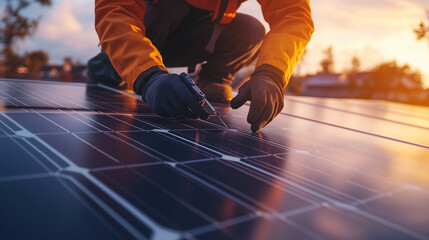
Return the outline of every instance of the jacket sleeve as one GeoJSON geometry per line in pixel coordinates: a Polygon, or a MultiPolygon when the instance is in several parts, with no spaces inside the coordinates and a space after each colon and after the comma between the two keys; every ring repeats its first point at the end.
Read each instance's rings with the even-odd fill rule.
{"type": "Polygon", "coordinates": [[[101,46],[109,57],[114,67],[121,77],[127,82],[128,86],[132,87],[134,82],[142,72],[152,67],[157,66],[161,67],[161,69],[165,69],[159,52],[149,39],[145,37],[145,29],[143,22],[145,11],[145,1],[127,0],[122,0],[118,1],[112,0],[95,0],[95,27],[100,40],[101,46]]]}
{"type": "Polygon", "coordinates": [[[258,61],[256,67],[263,65],[270,65],[275,67],[284,73],[283,88],[287,85],[289,79],[292,75],[294,69],[297,63],[302,56],[305,48],[309,41],[314,30],[314,25],[311,16],[311,12],[309,4],[309,0],[258,0],[263,12],[264,18],[270,26],[270,31],[266,36],[260,50],[258,61]]]}

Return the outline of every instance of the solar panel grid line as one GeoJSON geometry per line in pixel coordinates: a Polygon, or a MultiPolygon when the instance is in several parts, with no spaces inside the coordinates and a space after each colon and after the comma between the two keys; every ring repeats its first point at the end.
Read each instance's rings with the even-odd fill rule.
{"type": "MultiPolygon", "coordinates": [[[[41,97],[45,99],[45,101],[51,102],[52,104],[52,100],[48,98],[46,98],[42,96],[37,96],[40,97],[41,97]]],[[[12,98],[14,99],[19,102],[20,102],[25,105],[28,106],[30,106],[26,104],[18,99],[17,99],[13,97],[12,98]]],[[[28,95],[32,97],[37,100],[42,101],[36,97],[36,96],[28,95]]],[[[14,87],[17,91],[22,90],[16,87],[14,87]]],[[[54,105],[47,103],[49,105],[53,107],[54,105]]],[[[44,92],[49,94],[49,92],[45,92],[47,91],[44,92]]]]}
{"type": "MultiPolygon", "coordinates": [[[[414,161],[410,159],[408,165],[409,166],[401,167],[392,167],[392,170],[404,172],[414,172],[415,167],[419,165],[417,161],[414,161]],[[413,166],[410,166],[411,165],[413,166]]],[[[375,158],[372,162],[373,165],[376,166],[387,166],[388,164],[388,163],[380,161],[379,160],[375,158]]],[[[342,154],[342,152],[341,150],[333,149],[332,151],[337,153],[342,154]]],[[[359,149],[359,151],[364,151],[366,150],[359,149]]],[[[423,173],[414,173],[417,174],[425,174],[423,173]]],[[[317,153],[316,154],[317,156],[317,153]]]]}
{"type": "MultiPolygon", "coordinates": [[[[266,204],[259,202],[255,199],[250,196],[246,195],[243,191],[239,191],[230,186],[226,185],[220,180],[214,178],[210,176],[204,176],[205,180],[201,178],[203,173],[198,173],[198,170],[184,166],[188,169],[187,173],[208,185],[217,191],[221,191],[225,194],[226,193],[230,198],[231,196],[235,199],[239,199],[241,204],[245,204],[252,207],[256,213],[260,213],[269,214],[275,212],[275,209],[266,204]],[[249,204],[256,205],[253,207],[249,204]],[[192,173],[188,171],[192,169],[192,173]],[[200,177],[196,176],[197,173],[200,177]],[[265,210],[261,210],[262,207],[265,210]],[[211,183],[207,182],[210,181],[211,183]]],[[[286,191],[293,196],[297,197],[308,202],[309,203],[316,204],[316,200],[306,197],[300,193],[289,188],[287,189],[283,186],[274,183],[271,187],[279,190],[286,191]]],[[[250,176],[255,179],[259,179],[259,181],[264,182],[268,185],[270,184],[261,176],[256,175],[258,174],[244,172],[238,168],[236,169],[250,176]]],[[[183,168],[180,169],[183,170],[183,168]]]]}
{"type": "MultiPolygon", "coordinates": [[[[16,108],[21,108],[26,109],[24,108],[35,109],[59,109],[59,107],[56,107],[50,99],[46,98],[45,97],[45,101],[39,100],[45,104],[49,105],[47,106],[43,106],[37,107],[31,106],[28,104],[22,101],[23,100],[21,97],[21,100],[17,98],[12,98],[13,100],[18,102],[22,104],[21,105],[15,104],[16,106],[16,108]],[[24,107],[22,106],[23,104],[24,106],[24,107]],[[49,102],[46,102],[47,101],[49,102]],[[52,103],[49,103],[50,102],[52,103]]],[[[69,110],[74,108],[66,107],[62,109],[69,110]]],[[[76,109],[80,110],[82,109],[80,108],[76,108],[76,109]]],[[[85,108],[81,108],[84,109],[87,109],[85,108]]]]}
{"type": "Polygon", "coordinates": [[[427,237],[421,234],[403,227],[400,225],[382,218],[370,213],[368,213],[359,209],[353,209],[352,211],[357,214],[381,224],[386,226],[392,229],[394,229],[410,236],[417,239],[427,239],[427,237]]]}
{"type": "Polygon", "coordinates": [[[315,157],[338,165],[339,166],[346,168],[348,168],[352,170],[363,174],[372,177],[377,178],[381,181],[385,182],[385,183],[401,185],[413,185],[411,184],[393,179],[379,174],[370,172],[361,168],[352,166],[345,164],[341,163],[341,162],[317,155],[312,155],[315,157]]]}
{"type": "MultiPolygon", "coordinates": [[[[288,217],[292,216],[306,212],[311,211],[321,206],[313,206],[311,207],[307,207],[291,210],[283,213],[263,212],[259,210],[255,209],[255,214],[259,216],[263,216],[267,218],[282,219],[287,222],[288,222],[284,217],[288,216],[288,217]]],[[[211,187],[217,191],[219,191],[223,194],[228,196],[232,199],[237,199],[233,196],[232,196],[218,188],[210,184],[190,173],[180,168],[180,171],[182,171],[192,177],[203,183],[205,182],[205,184],[211,187]]],[[[201,234],[208,230],[204,229],[207,227],[210,229],[210,227],[209,226],[205,226],[201,228],[206,230],[204,231],[200,228],[197,230],[190,230],[189,232],[201,234]]],[[[237,200],[243,204],[248,205],[240,200],[237,200]]],[[[228,223],[226,226],[229,226],[229,220],[228,223]]],[[[254,207],[250,206],[248,207],[252,208],[254,207]]],[[[218,224],[216,225],[220,226],[222,225],[218,224]]]]}
{"type": "MultiPolygon", "coordinates": [[[[145,239],[147,238],[143,235],[129,223],[119,214],[114,210],[104,203],[102,199],[99,198],[85,187],[73,178],[69,176],[60,174],[56,174],[57,177],[66,179],[71,182],[77,187],[93,201],[99,206],[116,221],[129,232],[133,236],[138,239],[145,239]]],[[[68,191],[72,193],[75,197],[77,199],[94,215],[98,217],[103,223],[105,220],[99,213],[94,210],[88,205],[86,201],[82,200],[80,196],[65,183],[61,182],[64,187],[68,189],[68,191]]]]}
{"type": "MultiPolygon", "coordinates": [[[[51,175],[52,173],[48,174],[45,174],[41,176],[39,175],[36,177],[45,177],[51,175]]],[[[20,179],[19,177],[19,180],[28,179],[30,178],[25,178],[21,177],[20,179]]],[[[120,219],[120,217],[121,216],[117,217],[119,216],[116,216],[116,219],[120,219]]],[[[34,177],[33,175],[31,179],[35,178],[34,177]]],[[[25,147],[24,150],[26,150],[25,147]]],[[[112,213],[112,211],[109,212],[112,213]]],[[[31,135],[30,137],[32,137],[31,135]]],[[[16,178],[15,180],[17,180],[16,178]]],[[[72,180],[74,180],[73,178],[72,180]]],[[[141,237],[140,235],[139,237],[141,237]]]]}
{"type": "MultiPolygon", "coordinates": [[[[235,123],[245,120],[242,110],[231,123],[231,113],[227,114],[226,121],[238,130],[221,131],[214,120],[159,120],[152,114],[148,114],[140,106],[126,105],[128,100],[114,94],[129,95],[115,91],[111,100],[118,102],[100,102],[100,109],[83,111],[64,108],[41,109],[3,110],[0,116],[0,140],[10,141],[15,138],[32,155],[30,159],[39,158],[43,164],[57,164],[55,168],[48,167],[49,172],[58,177],[73,181],[98,198],[109,208],[102,210],[90,209],[95,215],[112,211],[118,214],[107,219],[123,218],[142,238],[163,239],[205,239],[216,235],[215,239],[242,239],[246,234],[239,229],[245,228],[258,231],[252,227],[265,222],[277,229],[270,233],[274,239],[281,239],[279,234],[292,233],[296,236],[305,236],[309,239],[328,239],[335,238],[311,223],[311,219],[328,214],[345,223],[364,227],[358,231],[374,236],[406,236],[423,240],[428,234],[417,219],[402,220],[388,210],[395,206],[411,213],[424,212],[422,206],[428,199],[424,183],[418,180],[425,177],[418,171],[413,178],[405,178],[394,174],[411,172],[421,165],[424,148],[408,143],[410,139],[396,138],[386,139],[367,131],[355,132],[356,125],[348,126],[332,136],[338,136],[338,142],[313,135],[319,129],[340,129],[323,120],[317,123],[301,119],[302,115],[281,116],[260,135],[246,134],[246,128],[235,123]],[[169,196],[182,209],[183,217],[191,216],[191,211],[207,220],[191,223],[192,228],[184,231],[169,227],[145,210],[149,206],[165,217],[171,216],[153,204],[141,209],[145,196],[134,192],[117,192],[112,184],[118,184],[128,190],[125,179],[113,179],[111,172],[132,172],[141,179],[157,188],[154,197],[169,196]],[[104,159],[117,159],[117,166],[103,163],[96,165],[81,165],[72,154],[70,158],[53,144],[55,134],[61,140],[63,135],[82,143],[79,148],[101,153],[104,159]],[[213,199],[231,199],[240,206],[244,204],[253,210],[242,216],[235,214],[221,218],[205,206],[216,206],[211,203],[197,203],[197,198],[184,194],[186,189],[200,192],[200,196],[221,196],[213,199]],[[393,164],[376,152],[393,143],[401,148],[392,152],[412,148],[421,155],[409,155],[410,163],[403,166],[393,164]],[[111,146],[117,146],[144,154],[144,162],[125,160],[111,146]],[[26,122],[18,122],[20,112],[27,114],[21,116],[38,116],[37,124],[44,122],[46,129],[42,131],[26,122]],[[359,156],[374,157],[373,168],[366,169],[371,160],[359,156]],[[280,124],[283,119],[293,122],[285,127],[280,124]],[[340,187],[330,180],[343,179],[340,187]],[[262,198],[261,191],[264,187],[268,198],[262,198]],[[302,130],[311,123],[312,129],[308,132],[302,130]],[[417,200],[407,199],[407,194],[412,194],[417,200]],[[386,208],[376,208],[381,203],[387,203],[386,208]],[[338,199],[338,196],[347,196],[351,200],[338,199]],[[142,227],[154,230],[150,235],[142,227]],[[108,111],[106,103],[112,105],[112,111],[108,111]],[[182,185],[173,179],[183,179],[182,185]],[[132,198],[142,202],[136,205],[132,198]],[[172,146],[170,150],[159,146],[172,146]],[[229,141],[219,141],[214,139],[224,139],[229,141]],[[394,171],[385,172],[387,168],[394,171]],[[164,174],[156,176],[157,172],[164,174]]],[[[109,99],[92,94],[105,94],[93,85],[86,94],[84,85],[76,86],[68,95],[74,104],[84,106],[90,101],[104,101],[109,99]],[[88,93],[86,101],[78,101],[88,93]]],[[[3,182],[0,171],[0,184],[15,183],[21,177],[23,181],[42,179],[52,175],[17,174],[3,182]]],[[[52,91],[46,98],[54,98],[59,90],[67,90],[67,85],[50,84],[42,92],[52,91]]],[[[38,86],[26,81],[25,86],[13,84],[15,94],[19,90],[30,89],[36,94],[38,86]]],[[[328,109],[337,107],[333,101],[327,105],[328,109]]],[[[381,130],[382,134],[391,137],[381,130]]]]}
{"type": "Polygon", "coordinates": [[[2,126],[6,127],[6,129],[2,128],[1,130],[6,134],[5,137],[11,134],[14,134],[15,133],[15,129],[11,128],[5,121],[4,123],[4,120],[8,120],[4,118],[4,113],[0,113],[0,124],[1,124],[0,126],[2,126]]]}
{"type": "MultiPolygon", "coordinates": [[[[91,125],[86,122],[85,123],[82,119],[76,118],[78,117],[73,116],[73,114],[68,113],[62,110],[58,110],[59,112],[60,113],[65,114],[73,119],[75,119],[80,122],[88,126],[89,127],[94,129],[100,132],[104,131],[103,130],[91,125]]],[[[103,126],[102,124],[98,123],[96,124],[98,124],[102,126],[103,126]]],[[[53,113],[51,114],[55,114],[57,113],[53,113]]],[[[43,116],[43,113],[39,113],[42,114],[43,116]]]]}
{"type": "Polygon", "coordinates": [[[362,184],[360,184],[354,181],[350,180],[346,180],[346,182],[356,186],[363,189],[376,193],[380,192],[377,189],[373,188],[371,188],[362,184]]]}
{"type": "MultiPolygon", "coordinates": [[[[202,142],[199,146],[203,146],[213,152],[218,152],[222,153],[224,159],[231,159],[238,158],[247,156],[245,154],[240,153],[240,150],[244,151],[248,150],[247,154],[251,156],[263,156],[271,154],[261,149],[252,148],[246,144],[229,139],[225,138],[220,142],[211,143],[203,140],[198,140],[202,142]]],[[[206,134],[203,132],[199,131],[195,132],[196,136],[192,136],[186,135],[190,132],[175,132],[176,138],[179,133],[181,138],[183,137],[189,140],[186,140],[192,143],[194,139],[203,138],[201,137],[210,138],[211,136],[210,134],[206,134]]]]}
{"type": "Polygon", "coordinates": [[[52,173],[35,173],[33,174],[27,174],[17,175],[6,177],[0,177],[0,183],[4,183],[16,181],[29,180],[35,179],[44,178],[52,176],[52,173]]]}
{"type": "MultiPolygon", "coordinates": [[[[195,169],[193,173],[189,171],[186,171],[183,167],[178,170],[181,171],[185,173],[189,176],[204,184],[206,186],[212,189],[217,192],[218,192],[231,199],[243,206],[252,210],[255,214],[263,212],[256,207],[251,205],[252,204],[248,203],[254,201],[249,197],[237,191],[233,188],[225,185],[221,182],[213,178],[209,177],[206,177],[213,183],[211,183],[206,180],[195,174],[195,169]],[[232,194],[227,192],[227,191],[231,192],[237,195],[237,197],[232,194]],[[224,190],[219,186],[221,186],[226,190],[224,190]]],[[[185,168],[187,168],[186,165],[185,168]]]]}
{"type": "MultiPolygon", "coordinates": [[[[255,214],[263,212],[239,198],[232,195],[218,187],[201,178],[196,175],[185,169],[186,167],[184,168],[177,168],[177,171],[179,171],[183,173],[201,183],[213,190],[227,197],[232,200],[249,209],[255,213],[255,214]]],[[[245,199],[248,197],[237,192],[238,195],[243,195],[241,196],[245,199]]],[[[234,189],[229,189],[234,192],[234,189]]],[[[216,180],[212,179],[214,183],[216,180]]],[[[227,185],[226,188],[228,188],[227,185]]]]}
{"type": "MultiPolygon", "coordinates": [[[[323,240],[323,238],[316,233],[313,232],[312,229],[310,229],[304,226],[298,224],[288,218],[280,216],[278,219],[281,221],[286,223],[299,230],[309,237],[310,237],[313,239],[323,240]]],[[[298,213],[303,214],[301,213],[306,213],[309,211],[301,211],[298,213]]],[[[311,211],[317,210],[315,209],[311,209],[311,211]]],[[[293,217],[295,215],[292,215],[289,217],[293,217]]]]}
{"type": "MultiPolygon", "coordinates": [[[[320,200],[311,195],[306,194],[298,189],[291,188],[290,186],[285,185],[281,185],[279,182],[273,183],[272,179],[268,178],[266,174],[264,174],[260,171],[255,171],[249,168],[244,164],[234,164],[234,162],[230,163],[226,162],[227,165],[231,166],[241,172],[247,174],[251,175],[253,178],[258,179],[266,183],[279,188],[294,196],[298,197],[312,204],[319,204],[320,200]]],[[[239,162],[244,162],[245,164],[245,161],[241,161],[239,162]]]]}
{"type": "MultiPolygon", "coordinates": [[[[75,104],[80,107],[84,110],[90,110],[85,106],[75,103],[77,102],[72,101],[69,99],[64,98],[64,96],[62,96],[64,100],[70,103],[75,104]]],[[[69,97],[79,101],[80,100],[81,100],[80,98],[72,95],[67,96],[69,97]]],[[[53,96],[51,92],[46,90],[42,90],[45,94],[53,96]]],[[[49,98],[44,97],[42,96],[38,96],[41,97],[48,101],[52,102],[53,101],[49,98]]],[[[93,103],[89,103],[99,108],[104,108],[101,106],[93,103]]],[[[50,104],[50,106],[54,107],[55,105],[50,104]]],[[[88,85],[91,86],[97,86],[95,85],[88,85]]],[[[35,97],[36,99],[38,98],[36,97],[35,97]]],[[[70,109],[69,107],[68,109],[70,109]]]]}
{"type": "MultiPolygon", "coordinates": [[[[87,119],[90,121],[94,122],[99,125],[105,128],[110,129],[110,131],[118,131],[114,129],[113,129],[108,126],[107,126],[100,122],[96,121],[93,119],[88,117],[89,114],[85,114],[80,112],[77,112],[78,114],[87,119]]],[[[106,114],[106,116],[110,117],[117,120],[117,121],[125,123],[127,125],[131,125],[126,122],[120,120],[110,116],[111,115],[106,114]]],[[[133,126],[136,128],[139,128],[137,127],[133,126]]]]}
{"type": "MultiPolygon", "coordinates": [[[[151,157],[160,161],[161,164],[162,160],[162,159],[157,156],[153,154],[148,151],[146,151],[143,149],[131,144],[128,142],[112,134],[107,133],[109,134],[108,135],[118,140],[119,141],[124,142],[122,143],[126,144],[131,147],[146,154],[151,157]]],[[[133,166],[132,164],[128,164],[129,166],[133,166]]],[[[139,166],[139,164],[136,164],[136,166],[139,166]]]]}
{"type": "Polygon", "coordinates": [[[365,199],[361,199],[356,201],[350,204],[352,205],[357,207],[357,206],[372,202],[370,201],[374,201],[383,198],[387,196],[390,196],[396,193],[402,192],[408,189],[407,187],[401,187],[403,188],[396,189],[385,193],[381,193],[365,199]]]}
{"type": "Polygon", "coordinates": [[[86,141],[77,135],[73,133],[70,134],[77,138],[91,147],[104,155],[108,158],[114,161],[119,164],[121,163],[121,161],[106,153],[102,150],[103,149],[98,148],[92,144],[87,141],[86,141]]]}
{"type": "Polygon", "coordinates": [[[369,107],[378,111],[380,110],[382,111],[386,110],[380,105],[387,105],[389,109],[389,111],[391,111],[396,114],[402,114],[409,117],[416,117],[424,119],[429,120],[428,113],[429,115],[429,108],[427,107],[421,106],[417,109],[413,106],[407,104],[397,103],[392,103],[394,102],[379,100],[381,101],[371,101],[371,104],[354,100],[350,100],[355,104],[359,104],[360,106],[369,107]],[[377,105],[372,103],[378,103],[377,105]]]}
{"type": "Polygon", "coordinates": [[[40,116],[53,124],[63,129],[67,132],[70,133],[70,131],[64,127],[62,125],[58,124],[45,116],[37,112],[36,112],[33,110],[34,113],[40,116]]]}
{"type": "MultiPolygon", "coordinates": [[[[187,202],[179,197],[173,194],[167,189],[162,186],[158,183],[154,181],[149,178],[145,177],[143,174],[139,174],[139,172],[135,171],[139,176],[145,178],[145,179],[153,184],[163,191],[166,195],[168,195],[172,198],[179,202],[190,210],[201,216],[211,222],[211,224],[218,224],[218,220],[215,219],[187,202]]],[[[166,166],[170,166],[172,165],[168,165],[166,166]]]]}
{"type": "MultiPolygon", "coordinates": [[[[222,159],[236,159],[238,162],[239,158],[231,155],[225,154],[219,151],[203,145],[199,144],[196,144],[203,149],[218,155],[220,155],[221,160],[222,159]]],[[[190,144],[191,146],[195,144],[196,143],[190,140],[173,133],[169,132],[171,131],[166,132],[166,133],[174,138],[179,139],[186,143],[190,144]]]]}
{"type": "MultiPolygon", "coordinates": [[[[350,180],[346,180],[346,182],[349,182],[355,185],[363,188],[367,188],[369,190],[377,193],[378,192],[374,189],[371,189],[364,186],[360,184],[356,183],[355,182],[350,180]]],[[[304,179],[298,175],[286,170],[283,170],[285,173],[290,175],[295,176],[298,178],[304,179]]],[[[366,174],[365,179],[376,179],[372,176],[370,176],[366,174]]],[[[383,179],[378,178],[377,181],[383,181],[385,185],[388,182],[383,179]]],[[[316,170],[319,172],[321,172],[316,169],[307,167],[307,168],[312,170],[312,171],[316,170]]],[[[316,186],[320,185],[322,185],[315,182],[312,184],[316,186]]],[[[329,175],[323,172],[320,173],[326,175],[324,176],[329,176],[329,175]]],[[[356,173],[360,174],[364,174],[361,172],[356,172],[356,173]]],[[[269,167],[273,168],[273,167],[268,165],[267,167],[269,168],[269,167]]],[[[277,169],[278,171],[282,171],[281,169],[277,169]]],[[[313,180],[309,180],[307,181],[311,181],[313,180]]],[[[320,187],[324,188],[323,186],[320,187]]]]}
{"type": "MultiPolygon", "coordinates": [[[[157,231],[162,232],[168,231],[173,234],[175,233],[171,230],[167,230],[155,222],[148,216],[130,203],[125,199],[112,190],[107,186],[89,173],[89,171],[83,169],[77,166],[71,161],[64,157],[64,160],[68,162],[71,166],[66,171],[73,171],[81,174],[92,183],[117,202],[123,207],[153,230],[155,237],[157,233],[157,231]]],[[[153,238],[151,239],[157,239],[153,238]]]]}
{"type": "Polygon", "coordinates": [[[207,233],[218,230],[219,228],[223,228],[232,226],[252,220],[256,219],[256,218],[260,217],[257,213],[256,214],[252,214],[247,216],[243,216],[231,219],[225,221],[219,222],[215,225],[211,224],[192,229],[183,234],[185,239],[196,239],[191,237],[193,237],[207,233]]]}
{"type": "Polygon", "coordinates": [[[381,121],[381,120],[365,118],[357,115],[350,114],[346,114],[339,112],[332,111],[328,109],[312,108],[304,111],[299,109],[305,108],[305,106],[299,107],[288,109],[281,113],[282,115],[289,114],[298,117],[307,118],[311,117],[315,121],[321,122],[337,126],[341,126],[344,128],[353,129],[370,134],[392,138],[413,143],[427,146],[429,142],[426,138],[424,138],[422,133],[426,131],[420,128],[411,127],[406,125],[397,124],[387,121],[381,121]],[[314,117],[315,112],[322,117],[314,117]],[[319,114],[323,112],[327,114],[319,114]]]}
{"type": "Polygon", "coordinates": [[[376,178],[387,183],[396,184],[401,185],[405,183],[398,182],[390,178],[386,178],[385,176],[374,174],[365,170],[342,163],[338,161],[333,160],[328,158],[323,157],[319,155],[314,155],[310,153],[308,153],[308,155],[328,162],[334,164],[338,166],[349,170],[354,171],[361,174],[376,178]]]}
{"type": "MultiPolygon", "coordinates": [[[[285,145],[274,140],[262,139],[256,134],[246,134],[237,130],[233,129],[232,130],[223,133],[227,133],[229,134],[224,135],[230,139],[236,139],[232,141],[239,142],[239,138],[243,138],[252,140],[253,142],[257,141],[259,143],[263,143],[277,148],[280,149],[288,151],[291,150],[296,150],[292,148],[285,145]]],[[[274,152],[270,152],[270,154],[275,154],[274,152]]]]}
{"type": "Polygon", "coordinates": [[[429,128],[424,126],[413,124],[406,122],[402,121],[398,121],[374,115],[362,113],[363,112],[357,112],[349,110],[332,107],[320,104],[310,103],[294,99],[288,101],[292,101],[321,108],[352,114],[361,116],[369,118],[374,118],[374,119],[386,121],[394,123],[408,126],[413,127],[420,128],[425,130],[429,130],[429,128]]]}
{"type": "MultiPolygon", "coordinates": [[[[59,165],[54,161],[47,155],[40,150],[40,149],[36,147],[26,138],[21,138],[26,144],[37,152],[47,160],[52,165],[57,169],[61,169],[61,166],[59,165]]],[[[10,136],[10,139],[19,145],[23,150],[29,154],[42,166],[48,170],[50,170],[43,162],[36,157],[35,157],[33,153],[29,152],[29,150],[21,145],[20,143],[15,140],[13,136],[10,136]]],[[[7,116],[2,113],[0,113],[1,114],[12,122],[15,122],[7,116]]],[[[19,128],[21,126],[15,123],[19,128]]],[[[26,130],[25,129],[21,127],[22,130],[26,130]]],[[[35,135],[32,135],[28,137],[32,137],[35,135]]]]}
{"type": "Polygon", "coordinates": [[[249,164],[246,164],[247,166],[256,170],[257,171],[261,171],[267,175],[289,184],[310,194],[322,199],[331,205],[344,210],[353,212],[384,225],[404,233],[419,239],[426,239],[423,235],[407,229],[399,225],[371,214],[363,211],[349,204],[345,204],[327,196],[321,194],[308,188],[302,186],[291,181],[277,176],[261,169],[256,168],[249,164]]]}
{"type": "Polygon", "coordinates": [[[280,114],[289,116],[297,118],[304,120],[310,121],[326,125],[343,129],[356,132],[365,134],[373,136],[390,140],[399,142],[424,148],[429,149],[429,146],[417,143],[407,141],[399,139],[381,135],[367,132],[351,128],[337,125],[313,119],[297,116],[295,115],[282,112],[280,114]]]}
{"type": "MultiPolygon", "coordinates": [[[[407,185],[395,185],[397,184],[393,185],[389,188],[383,189],[369,189],[368,187],[367,191],[368,190],[374,194],[375,194],[392,191],[390,190],[395,189],[402,188],[407,185]]],[[[344,180],[346,180],[343,184],[348,182],[351,183],[352,183],[360,188],[367,188],[361,184],[356,183],[353,181],[346,179],[344,180]]],[[[364,179],[372,179],[377,180],[377,182],[383,182],[383,184],[388,184],[388,182],[384,182],[384,179],[379,179],[380,181],[376,178],[370,177],[369,176],[364,179]]],[[[328,191],[331,191],[329,187],[329,184],[326,185],[328,191]]],[[[283,172],[288,172],[284,170],[283,170],[283,172]]],[[[281,176],[281,175],[279,172],[278,174],[281,176]]],[[[324,188],[319,188],[322,189],[324,188]]],[[[265,169],[267,169],[266,167],[265,169]]],[[[319,179],[320,181],[320,178],[319,179]]]]}
{"type": "MultiPolygon", "coordinates": [[[[146,148],[155,153],[159,156],[161,156],[161,159],[170,161],[171,162],[176,162],[176,159],[166,154],[152,148],[148,147],[145,145],[134,139],[130,138],[122,133],[117,133],[132,142],[136,144],[146,148]]],[[[194,159],[195,160],[210,159],[213,157],[208,154],[211,154],[203,151],[198,151],[206,157],[202,158],[194,159]]],[[[183,143],[176,141],[175,143],[179,144],[184,147],[188,146],[183,144],[183,143]]],[[[160,135],[153,131],[156,136],[158,136],[160,135]]],[[[146,132],[148,132],[147,130],[146,132]]],[[[150,130],[149,132],[151,132],[150,130]]]]}
{"type": "MultiPolygon", "coordinates": [[[[278,173],[282,178],[290,180],[302,186],[305,186],[311,189],[323,190],[325,196],[330,196],[337,199],[345,202],[349,202],[355,200],[357,200],[357,198],[337,190],[324,185],[312,180],[301,177],[298,175],[291,173],[286,172],[282,173],[278,173]]],[[[264,166],[255,164],[252,164],[252,166],[259,166],[261,170],[262,169],[267,170],[264,166]]]]}
{"type": "MultiPolygon", "coordinates": [[[[30,147],[43,157],[44,159],[48,160],[47,164],[48,163],[53,166],[54,170],[54,171],[57,170],[61,169],[61,166],[57,163],[51,159],[51,158],[38,148],[34,146],[31,142],[26,139],[22,140],[30,147]]],[[[45,163],[34,155],[34,154],[30,152],[20,144],[18,143],[30,156],[32,156],[35,161],[41,165],[41,166],[49,171],[52,171],[53,169],[49,168],[46,163],[45,163]]]]}
{"type": "Polygon", "coordinates": [[[394,114],[402,115],[408,117],[413,117],[420,118],[428,120],[429,108],[424,106],[419,106],[417,110],[416,106],[400,103],[381,100],[365,99],[357,99],[335,98],[315,98],[318,100],[314,101],[314,98],[308,97],[304,97],[288,96],[287,100],[300,102],[307,103],[312,103],[317,104],[322,106],[329,106],[333,105],[346,107],[349,108],[362,108],[367,109],[371,112],[376,112],[380,111],[382,112],[386,112],[386,105],[388,110],[388,111],[394,114]]]}

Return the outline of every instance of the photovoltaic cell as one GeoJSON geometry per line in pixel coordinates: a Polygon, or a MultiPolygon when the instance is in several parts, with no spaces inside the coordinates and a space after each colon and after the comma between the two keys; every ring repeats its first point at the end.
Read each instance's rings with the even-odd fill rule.
{"type": "Polygon", "coordinates": [[[260,132],[253,135],[246,121],[248,105],[233,111],[227,105],[215,104],[230,129],[224,129],[216,117],[205,120],[162,118],[150,112],[148,107],[138,96],[96,85],[53,83],[3,79],[0,85],[0,239],[11,239],[272,239],[429,239],[429,176],[428,108],[379,101],[293,97],[286,97],[284,110],[274,121],[260,132]]]}

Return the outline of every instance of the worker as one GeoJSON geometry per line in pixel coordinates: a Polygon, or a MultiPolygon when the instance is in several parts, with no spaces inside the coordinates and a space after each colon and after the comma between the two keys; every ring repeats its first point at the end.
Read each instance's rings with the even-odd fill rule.
{"type": "Polygon", "coordinates": [[[203,63],[198,76],[197,84],[210,101],[229,103],[234,110],[250,100],[250,107],[247,118],[253,132],[258,131],[272,121],[282,111],[284,104],[283,91],[314,30],[309,0],[258,0],[264,16],[270,27],[270,31],[267,35],[263,26],[255,17],[236,12],[243,0],[123,0],[119,1],[107,0],[95,0],[95,27],[100,40],[102,52],[89,61],[89,76],[95,81],[115,85],[115,87],[131,86],[136,93],[142,95],[142,100],[146,102],[152,111],[164,117],[176,117],[180,116],[207,119],[209,114],[195,96],[180,79],[178,75],[169,73],[166,67],[188,67],[192,70],[196,64],[203,63]],[[233,98],[230,84],[236,73],[243,67],[257,60],[256,67],[249,80],[240,87],[238,95],[233,98]]]}

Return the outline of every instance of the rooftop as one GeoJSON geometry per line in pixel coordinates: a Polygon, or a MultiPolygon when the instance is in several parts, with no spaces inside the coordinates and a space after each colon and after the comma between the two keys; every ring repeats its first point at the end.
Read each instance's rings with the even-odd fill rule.
{"type": "Polygon", "coordinates": [[[286,97],[284,110],[273,122],[259,133],[252,134],[246,120],[248,105],[238,110],[230,110],[227,105],[215,104],[229,128],[225,129],[214,115],[208,120],[166,119],[152,114],[138,96],[101,86],[70,83],[59,83],[2,79],[0,83],[0,222],[0,235],[6,239],[289,239],[429,239],[429,108],[373,100],[327,99],[304,97],[286,97]]]}

